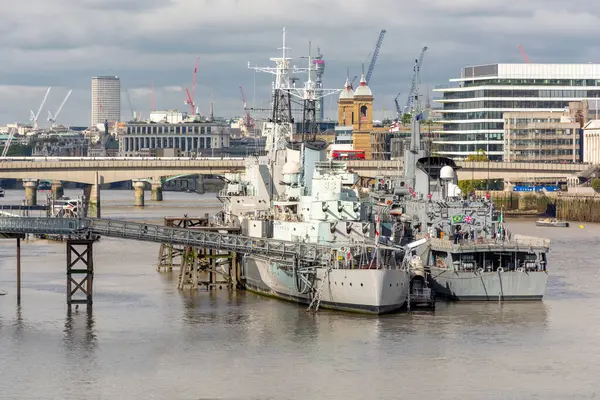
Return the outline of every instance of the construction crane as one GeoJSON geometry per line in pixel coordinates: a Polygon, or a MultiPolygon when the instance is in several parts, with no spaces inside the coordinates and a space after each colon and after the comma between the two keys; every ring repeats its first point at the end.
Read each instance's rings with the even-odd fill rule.
{"type": "Polygon", "coordinates": [[[398,120],[400,121],[402,117],[402,111],[398,101],[399,95],[400,97],[401,92],[399,92],[395,98],[394,101],[396,109],[397,115],[398,120]]]}
{"type": "Polygon", "coordinates": [[[386,29],[380,31],[380,33],[373,52],[373,55],[370,62],[365,79],[367,84],[369,84],[378,56],[382,43],[383,40],[386,33],[386,29]]]}
{"type": "Polygon", "coordinates": [[[522,55],[526,63],[530,63],[530,61],[528,57],[523,49],[519,44],[518,47],[518,48],[522,55]]]}
{"type": "Polygon", "coordinates": [[[4,147],[1,156],[2,158],[6,157],[8,152],[11,145],[12,140],[18,128],[12,127],[10,131],[7,139],[4,145],[4,147]]]}
{"type": "Polygon", "coordinates": [[[244,110],[244,125],[245,125],[248,132],[249,135],[252,127],[254,127],[254,122],[250,114],[248,109],[246,100],[242,85],[239,86],[242,98],[244,110]]]}
{"type": "Polygon", "coordinates": [[[129,107],[132,115],[132,121],[137,121],[136,117],[136,113],[133,107],[130,96],[126,87],[125,91],[128,102],[129,107]]]}
{"type": "Polygon", "coordinates": [[[51,127],[54,128],[56,123],[56,119],[57,119],[62,109],[72,92],[72,90],[69,90],[69,91],[57,110],[55,115],[53,115],[49,109],[48,114],[48,122],[50,122],[51,123],[51,127]]]}
{"type": "Polygon", "coordinates": [[[34,113],[32,109],[30,112],[30,120],[33,124],[33,129],[36,130],[38,129],[38,119],[41,111],[46,102],[48,96],[51,89],[49,86],[44,96],[43,100],[38,109],[37,113],[34,113]]]}
{"type": "Polygon", "coordinates": [[[423,47],[420,54],[419,58],[415,60],[415,64],[413,70],[413,75],[411,85],[408,96],[406,104],[404,109],[404,113],[412,113],[413,105],[414,101],[418,99],[419,93],[418,95],[419,83],[420,85],[419,77],[420,67],[421,67],[425,52],[427,51],[428,47],[423,47]]]}
{"type": "Polygon", "coordinates": [[[185,104],[189,105],[190,107],[190,115],[192,116],[196,114],[195,111],[195,90],[197,78],[197,73],[199,62],[199,57],[197,57],[195,66],[194,68],[191,92],[191,94],[187,87],[186,89],[187,99],[186,98],[185,104]]]}

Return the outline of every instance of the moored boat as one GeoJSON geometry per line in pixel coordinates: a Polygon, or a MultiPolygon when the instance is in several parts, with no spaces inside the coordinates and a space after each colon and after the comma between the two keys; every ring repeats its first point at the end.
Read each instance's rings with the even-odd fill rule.
{"type": "MultiPolygon", "coordinates": [[[[307,305],[316,311],[320,307],[337,310],[381,314],[401,311],[407,304],[411,274],[403,263],[404,247],[386,243],[381,236],[371,203],[362,201],[357,188],[359,175],[348,170],[346,163],[327,159],[327,143],[316,139],[312,133],[305,140],[296,141],[290,106],[292,97],[305,99],[305,115],[309,115],[315,101],[329,94],[339,94],[341,90],[317,88],[311,78],[313,66],[309,59],[309,78],[303,89],[297,89],[292,80],[293,69],[287,56],[284,36],[282,57],[272,58],[277,67],[260,69],[276,75],[273,91],[273,120],[264,123],[263,132],[266,137],[266,155],[247,157],[245,172],[225,174],[226,186],[217,196],[224,205],[220,224],[239,227],[243,236],[284,241],[289,246],[317,248],[319,256],[309,260],[304,254],[267,256],[259,254],[245,254],[242,259],[241,283],[249,290],[260,294],[307,305]]],[[[363,74],[361,86],[365,92],[369,91],[363,74]]],[[[351,90],[348,82],[345,90],[351,90]]]]}
{"type": "MultiPolygon", "coordinates": [[[[475,300],[482,301],[505,300],[541,300],[545,294],[548,278],[546,258],[551,245],[548,239],[513,234],[507,229],[502,210],[497,208],[488,195],[480,198],[472,194],[464,195],[458,186],[457,165],[452,159],[440,156],[431,156],[421,141],[419,122],[423,115],[418,115],[413,121],[413,132],[410,149],[404,152],[404,175],[390,178],[389,183],[373,191],[372,198],[389,203],[386,221],[388,228],[383,230],[385,235],[390,234],[394,241],[410,248],[405,257],[412,262],[419,261],[431,288],[440,296],[455,300],[475,300]]],[[[384,183],[389,180],[381,177],[378,181],[384,183]]]]}
{"type": "Polygon", "coordinates": [[[544,219],[540,219],[536,221],[536,226],[547,227],[569,227],[569,222],[552,218],[548,218],[544,219]]]}

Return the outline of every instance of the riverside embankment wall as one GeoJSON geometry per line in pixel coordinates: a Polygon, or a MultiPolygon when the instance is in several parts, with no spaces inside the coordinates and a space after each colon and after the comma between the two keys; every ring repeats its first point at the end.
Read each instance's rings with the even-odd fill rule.
{"type": "MultiPolygon", "coordinates": [[[[497,191],[490,191],[491,198],[499,208],[503,209],[506,215],[546,215],[569,221],[592,222],[600,222],[600,193],[584,193],[574,194],[562,192],[544,193],[497,191]]],[[[476,191],[477,196],[485,196],[487,191],[476,191]]]]}

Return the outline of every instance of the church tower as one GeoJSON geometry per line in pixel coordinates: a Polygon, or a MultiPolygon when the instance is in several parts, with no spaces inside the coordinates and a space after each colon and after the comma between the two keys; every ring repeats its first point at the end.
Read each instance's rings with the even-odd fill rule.
{"type": "Polygon", "coordinates": [[[371,159],[371,134],[373,130],[373,96],[371,90],[367,85],[364,74],[362,73],[359,87],[355,90],[353,100],[353,112],[354,118],[352,122],[353,128],[353,145],[355,150],[364,150],[367,159],[371,159]]]}
{"type": "Polygon", "coordinates": [[[338,125],[343,126],[352,126],[354,121],[354,92],[350,83],[347,78],[344,89],[340,94],[338,101],[338,125]]]}

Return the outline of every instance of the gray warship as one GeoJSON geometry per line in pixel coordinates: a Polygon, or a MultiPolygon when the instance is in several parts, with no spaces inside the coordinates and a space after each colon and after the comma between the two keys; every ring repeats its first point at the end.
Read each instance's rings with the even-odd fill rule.
{"type": "MultiPolygon", "coordinates": [[[[403,263],[405,251],[402,247],[381,244],[371,205],[358,197],[358,174],[349,171],[345,163],[327,160],[327,144],[310,135],[301,141],[294,141],[294,125],[291,112],[291,96],[304,100],[305,125],[314,125],[315,101],[328,94],[339,94],[342,90],[316,88],[312,79],[313,65],[309,56],[308,68],[293,68],[285,49],[285,30],[281,57],[271,58],[276,67],[255,67],[259,71],[274,74],[272,119],[264,123],[262,131],[266,138],[265,156],[248,156],[244,172],[226,174],[227,185],[217,196],[223,204],[220,224],[240,227],[243,235],[258,238],[275,238],[295,243],[310,243],[322,245],[324,251],[321,258],[313,262],[290,257],[268,257],[255,254],[244,254],[242,261],[242,282],[246,289],[264,295],[308,305],[316,310],[320,306],[331,309],[379,314],[401,311],[407,304],[410,275],[403,263]],[[298,72],[308,72],[308,79],[303,88],[296,88],[292,74],[298,72]]],[[[361,85],[367,85],[363,75],[361,85]]]]}
{"type": "Polygon", "coordinates": [[[502,213],[488,197],[477,198],[473,195],[465,196],[458,187],[457,166],[452,159],[431,155],[420,134],[420,121],[423,117],[422,113],[413,118],[410,145],[404,152],[404,170],[401,176],[379,176],[371,187],[370,200],[376,208],[384,211],[382,235],[397,245],[409,245],[410,251],[405,254],[405,263],[410,266],[412,278],[411,285],[433,289],[438,296],[454,300],[542,300],[547,286],[547,254],[550,248],[549,239],[512,234],[507,228],[502,213]]]}

